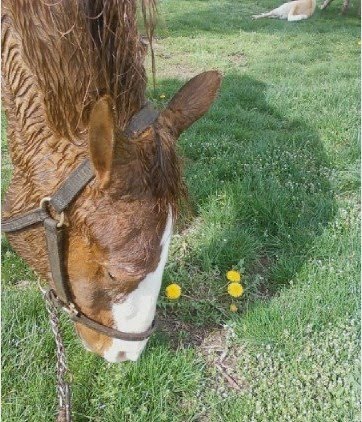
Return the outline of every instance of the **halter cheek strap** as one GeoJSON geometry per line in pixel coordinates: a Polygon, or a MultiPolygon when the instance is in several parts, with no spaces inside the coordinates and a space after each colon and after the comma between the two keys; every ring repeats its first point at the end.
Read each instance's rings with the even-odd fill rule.
{"type": "MultiPolygon", "coordinates": [[[[83,314],[77,307],[73,300],[69,290],[66,273],[64,266],[64,212],[74,199],[95,176],[87,158],[68,177],[52,196],[43,198],[38,208],[21,215],[2,220],[2,231],[6,233],[12,233],[40,223],[44,225],[49,262],[55,289],[49,288],[46,293],[47,297],[57,306],[65,311],[73,321],[110,337],[128,341],[141,341],[147,339],[154,331],[156,327],[155,319],[146,331],[139,333],[132,333],[124,332],[105,326],[83,314]],[[49,210],[50,205],[55,211],[59,218],[53,218],[49,210]]],[[[126,132],[132,136],[144,130],[154,122],[159,114],[148,104],[132,118],[126,132]]]]}

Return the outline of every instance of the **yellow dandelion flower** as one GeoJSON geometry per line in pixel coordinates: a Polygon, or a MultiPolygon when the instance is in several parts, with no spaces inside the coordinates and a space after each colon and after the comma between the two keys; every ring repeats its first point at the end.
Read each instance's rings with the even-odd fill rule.
{"type": "Polygon", "coordinates": [[[234,282],[233,282],[228,285],[228,289],[227,289],[230,296],[235,297],[240,297],[243,293],[243,287],[240,283],[234,282]]]}
{"type": "Polygon", "coordinates": [[[230,311],[234,313],[238,311],[238,307],[234,304],[231,304],[230,307],[230,311]]]}
{"type": "Polygon", "coordinates": [[[235,270],[231,270],[226,273],[226,275],[227,279],[231,282],[239,283],[241,280],[241,276],[240,272],[239,272],[235,270]]]}
{"type": "Polygon", "coordinates": [[[165,290],[166,296],[169,299],[175,300],[178,299],[181,295],[181,288],[178,284],[174,283],[171,283],[173,284],[168,285],[165,290]]]}
{"type": "Polygon", "coordinates": [[[162,99],[164,99],[166,97],[165,94],[161,94],[160,97],[162,99]]]}

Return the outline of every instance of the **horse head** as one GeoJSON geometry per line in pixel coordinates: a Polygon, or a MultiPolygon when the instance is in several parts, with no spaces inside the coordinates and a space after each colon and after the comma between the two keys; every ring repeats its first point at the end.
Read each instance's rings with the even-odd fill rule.
{"type": "MultiPolygon", "coordinates": [[[[67,216],[68,240],[66,255],[66,265],[69,286],[75,303],[82,313],[105,326],[115,328],[124,332],[138,333],[146,330],[153,321],[164,268],[167,258],[173,223],[177,210],[177,203],[184,192],[179,159],[176,152],[176,143],[179,135],[204,114],[213,102],[220,84],[220,74],[214,70],[200,74],[186,83],[151,124],[129,133],[116,127],[116,118],[111,98],[107,96],[101,97],[94,105],[90,113],[88,132],[89,157],[96,176],[70,208],[67,216]]],[[[80,324],[76,324],[77,331],[85,347],[112,362],[128,360],[137,360],[148,340],[130,341],[113,338],[80,324]]]]}

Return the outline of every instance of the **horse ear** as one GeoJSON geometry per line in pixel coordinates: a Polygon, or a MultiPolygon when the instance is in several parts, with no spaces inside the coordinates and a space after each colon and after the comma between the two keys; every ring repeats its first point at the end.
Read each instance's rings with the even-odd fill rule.
{"type": "Polygon", "coordinates": [[[159,117],[160,124],[168,126],[171,132],[177,137],[185,130],[206,113],[210,107],[216,96],[221,82],[221,76],[219,72],[215,71],[210,71],[199,74],[188,82],[177,92],[168,105],[166,109],[162,111],[159,117]]]}
{"type": "Polygon", "coordinates": [[[110,97],[104,96],[96,102],[90,114],[89,127],[89,145],[91,161],[101,188],[105,187],[110,183],[111,168],[113,159],[114,141],[114,119],[112,107],[112,101],[110,97]]]}

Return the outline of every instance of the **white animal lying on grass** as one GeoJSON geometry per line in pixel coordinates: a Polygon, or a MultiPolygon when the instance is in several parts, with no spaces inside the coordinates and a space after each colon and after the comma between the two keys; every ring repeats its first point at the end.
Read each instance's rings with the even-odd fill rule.
{"type": "Polygon", "coordinates": [[[263,13],[259,15],[253,15],[252,18],[254,19],[267,18],[265,17],[272,18],[286,19],[289,21],[297,21],[301,20],[306,19],[312,16],[315,10],[316,6],[316,0],[298,0],[294,1],[291,1],[283,4],[277,8],[269,12],[263,13]]]}

